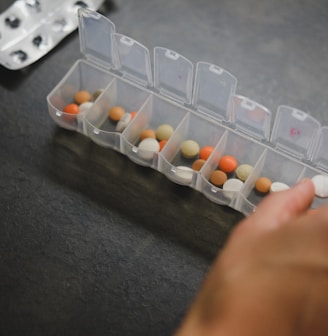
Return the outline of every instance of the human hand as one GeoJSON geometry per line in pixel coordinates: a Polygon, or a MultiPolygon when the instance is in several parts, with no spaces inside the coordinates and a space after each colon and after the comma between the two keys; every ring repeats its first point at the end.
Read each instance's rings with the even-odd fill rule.
{"type": "Polygon", "coordinates": [[[194,336],[206,335],[228,336],[319,336],[328,334],[328,206],[324,206],[312,213],[308,209],[314,199],[314,187],[311,180],[304,180],[289,190],[275,193],[270,195],[259,205],[254,213],[242,221],[233,231],[226,245],[214,263],[183,323],[175,336],[194,336]]]}

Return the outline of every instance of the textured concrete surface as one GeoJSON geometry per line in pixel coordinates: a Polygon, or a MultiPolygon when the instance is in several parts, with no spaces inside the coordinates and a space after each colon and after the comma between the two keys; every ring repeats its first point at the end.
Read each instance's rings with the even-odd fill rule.
{"type": "MultiPolygon", "coordinates": [[[[46,96],[80,56],[78,34],[74,33],[43,59],[24,71],[12,72],[0,67],[0,131],[1,135],[0,158],[1,167],[0,182],[0,335],[169,335],[175,329],[196,292],[211,262],[224,243],[232,227],[241,219],[242,215],[228,208],[211,203],[196,191],[175,185],[153,170],[140,167],[116,152],[99,147],[82,135],[57,128],[49,117],[46,104],[46,96]]],[[[239,79],[238,92],[267,106],[273,113],[280,104],[290,105],[310,113],[324,124],[328,125],[327,100],[328,5],[326,1],[266,0],[205,1],[188,0],[170,1],[118,0],[114,5],[108,2],[101,11],[116,24],[118,32],[131,36],[151,49],[156,46],[163,46],[181,53],[193,62],[206,61],[219,65],[234,74],[239,79]]],[[[9,5],[11,1],[2,1],[1,11],[9,5]]]]}

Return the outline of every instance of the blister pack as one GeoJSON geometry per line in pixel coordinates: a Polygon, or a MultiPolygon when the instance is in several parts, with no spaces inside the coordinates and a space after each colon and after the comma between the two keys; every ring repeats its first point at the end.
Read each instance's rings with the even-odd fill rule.
{"type": "Polygon", "coordinates": [[[82,1],[70,0],[63,1],[59,0],[17,0],[6,10],[0,16],[0,64],[9,69],[16,70],[23,68],[35,62],[46,54],[57,45],[60,41],[77,28],[78,24],[78,19],[77,12],[79,8],[89,8],[95,10],[99,8],[104,0],[86,0],[82,1]]]}

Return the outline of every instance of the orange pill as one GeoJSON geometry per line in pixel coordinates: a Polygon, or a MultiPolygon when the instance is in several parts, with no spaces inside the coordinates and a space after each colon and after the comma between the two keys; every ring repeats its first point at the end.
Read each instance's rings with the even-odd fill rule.
{"type": "Polygon", "coordinates": [[[205,146],[201,148],[199,154],[200,159],[207,160],[209,156],[210,156],[214,149],[214,147],[212,146],[205,146]]]}
{"type": "Polygon", "coordinates": [[[150,129],[144,129],[140,134],[140,140],[142,140],[146,138],[151,138],[156,139],[156,134],[154,130],[150,129]]]}
{"type": "Polygon", "coordinates": [[[77,104],[73,103],[66,105],[63,110],[63,112],[71,114],[75,114],[75,115],[79,113],[79,106],[77,104]]]}
{"type": "Polygon", "coordinates": [[[85,91],[81,90],[83,91],[78,91],[74,96],[74,98],[75,102],[79,105],[83,103],[88,102],[91,100],[91,94],[87,91],[85,91]]]}
{"type": "Polygon", "coordinates": [[[194,161],[191,168],[196,171],[200,171],[204,164],[205,164],[205,160],[203,159],[198,159],[194,161]]]}
{"type": "Polygon", "coordinates": [[[220,169],[221,170],[226,173],[232,173],[237,167],[238,163],[236,159],[232,156],[228,155],[225,155],[220,158],[218,165],[220,169]]]}
{"type": "Polygon", "coordinates": [[[137,112],[138,111],[133,111],[129,114],[131,114],[131,120],[136,116],[137,112]]]}
{"type": "Polygon", "coordinates": [[[263,193],[267,193],[271,190],[270,189],[272,183],[270,179],[266,177],[260,177],[256,180],[255,184],[255,188],[258,192],[263,193]]]}
{"type": "Polygon", "coordinates": [[[167,140],[161,140],[159,143],[160,147],[160,151],[163,149],[167,142],[167,140]]]}
{"type": "Polygon", "coordinates": [[[125,109],[120,106],[113,106],[109,111],[108,115],[110,119],[114,121],[118,121],[122,118],[125,113],[125,109]]]}
{"type": "Polygon", "coordinates": [[[216,170],[212,172],[209,179],[212,184],[218,187],[220,187],[227,181],[227,177],[226,173],[220,170],[216,170]]]}

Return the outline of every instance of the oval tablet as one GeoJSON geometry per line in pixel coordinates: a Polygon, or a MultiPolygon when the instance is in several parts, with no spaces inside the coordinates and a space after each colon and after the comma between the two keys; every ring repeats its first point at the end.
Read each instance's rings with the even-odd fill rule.
{"type": "Polygon", "coordinates": [[[234,195],[234,193],[239,192],[242,188],[244,184],[240,179],[232,178],[233,179],[228,179],[223,185],[224,195],[227,197],[232,198],[234,195]]]}
{"type": "Polygon", "coordinates": [[[290,188],[287,184],[280,182],[273,182],[270,187],[270,192],[275,192],[282,191],[290,189],[290,188]]]}
{"type": "Polygon", "coordinates": [[[155,152],[159,152],[160,148],[160,146],[157,140],[152,138],[146,138],[139,143],[138,147],[138,151],[137,153],[140,158],[147,160],[152,159],[155,152]]]}
{"type": "Polygon", "coordinates": [[[194,170],[192,168],[185,166],[177,166],[176,169],[175,174],[182,183],[190,183],[192,180],[194,170]]]}
{"type": "Polygon", "coordinates": [[[115,131],[121,132],[127,127],[132,118],[131,114],[129,113],[125,113],[121,118],[117,124],[115,129],[117,130],[115,131]]]}
{"type": "Polygon", "coordinates": [[[196,171],[200,171],[203,166],[204,165],[206,161],[202,159],[198,159],[194,161],[191,168],[196,171]]]}
{"type": "Polygon", "coordinates": [[[146,129],[142,130],[139,137],[140,137],[140,141],[141,140],[148,138],[151,138],[156,139],[156,135],[154,130],[150,129],[146,129]]]}
{"type": "Polygon", "coordinates": [[[118,121],[122,118],[125,113],[125,109],[120,106],[114,106],[109,110],[108,114],[109,118],[114,121],[118,121]]]}
{"type": "Polygon", "coordinates": [[[328,175],[317,175],[313,177],[312,176],[312,180],[314,185],[315,191],[315,195],[319,197],[324,198],[328,197],[328,175]]]}

